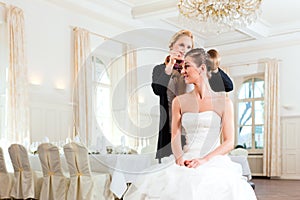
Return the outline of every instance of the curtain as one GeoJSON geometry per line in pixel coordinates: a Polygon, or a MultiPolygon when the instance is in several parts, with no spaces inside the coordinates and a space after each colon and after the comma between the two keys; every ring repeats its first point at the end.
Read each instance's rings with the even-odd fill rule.
{"type": "Polygon", "coordinates": [[[266,61],[265,70],[265,128],[264,126],[265,134],[264,157],[263,164],[264,168],[263,172],[265,176],[272,177],[281,176],[281,143],[280,126],[280,122],[279,91],[279,61],[275,59],[271,59],[266,61]]]}
{"type": "Polygon", "coordinates": [[[13,6],[9,6],[7,14],[7,18],[9,38],[9,68],[8,77],[9,81],[8,86],[8,110],[7,114],[8,120],[8,125],[7,140],[12,143],[20,143],[26,146],[29,144],[29,112],[28,95],[27,66],[25,52],[24,29],[24,18],[23,11],[19,8],[13,6]]]}
{"type": "Polygon", "coordinates": [[[128,113],[130,125],[129,126],[130,133],[128,134],[132,134],[134,135],[133,140],[130,140],[129,142],[131,146],[138,146],[139,123],[138,116],[138,95],[137,90],[138,92],[137,83],[137,59],[136,50],[135,50],[129,45],[124,45],[125,47],[125,65],[126,71],[125,69],[126,76],[127,94],[128,108],[128,113]]]}
{"type": "Polygon", "coordinates": [[[89,140],[91,135],[92,129],[91,121],[92,115],[92,97],[91,93],[92,83],[91,64],[88,58],[91,50],[90,45],[90,34],[87,30],[80,28],[74,28],[73,33],[74,31],[74,77],[75,85],[73,97],[74,108],[74,120],[75,136],[79,136],[82,143],[84,143],[87,147],[89,144],[89,140]]]}
{"type": "MultiPolygon", "coordinates": [[[[229,76],[230,76],[230,68],[228,67],[222,66],[223,67],[219,67],[229,76]]],[[[223,131],[220,136],[220,144],[222,144],[224,139],[223,135],[223,131]]],[[[224,99],[226,95],[226,97],[229,97],[228,93],[226,92],[225,91],[224,99]]],[[[232,79],[231,79],[232,81],[234,80],[232,79]]]]}

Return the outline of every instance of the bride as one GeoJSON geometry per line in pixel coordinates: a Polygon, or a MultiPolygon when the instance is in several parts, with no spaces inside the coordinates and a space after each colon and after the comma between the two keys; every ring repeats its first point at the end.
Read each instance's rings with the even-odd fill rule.
{"type": "Polygon", "coordinates": [[[204,49],[198,48],[190,51],[186,54],[184,67],[181,72],[183,75],[187,84],[194,84],[194,91],[181,95],[174,99],[172,105],[172,147],[173,155],[169,157],[169,161],[154,167],[147,171],[143,177],[141,177],[131,185],[124,197],[125,200],[155,199],[170,200],[181,200],[185,199],[192,200],[256,200],[255,193],[242,175],[241,168],[238,164],[232,162],[226,155],[234,147],[234,125],[233,106],[231,100],[220,93],[216,93],[212,91],[209,85],[208,79],[210,75],[209,58],[204,49]],[[185,128],[186,136],[186,144],[182,150],[181,145],[181,130],[185,128]],[[220,144],[220,138],[222,138],[222,143],[220,144]]]}

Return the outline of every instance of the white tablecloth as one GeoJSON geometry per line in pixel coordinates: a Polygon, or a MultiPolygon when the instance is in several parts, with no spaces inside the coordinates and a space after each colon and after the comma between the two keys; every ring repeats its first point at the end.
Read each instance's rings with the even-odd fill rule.
{"type": "MultiPolygon", "coordinates": [[[[104,154],[106,155],[91,154],[89,158],[90,158],[90,166],[92,172],[101,173],[110,173],[112,177],[112,180],[110,188],[113,193],[120,199],[127,189],[127,183],[133,182],[144,169],[148,168],[151,164],[152,156],[147,154],[138,155],[132,154],[104,154]]],[[[32,169],[38,171],[42,171],[39,159],[37,155],[30,155],[29,158],[32,169]]],[[[68,173],[68,167],[64,156],[62,154],[61,158],[61,162],[64,173],[68,173]]]]}
{"type": "Polygon", "coordinates": [[[251,180],[252,179],[251,174],[251,172],[247,158],[247,156],[237,156],[229,155],[229,156],[233,162],[235,162],[241,164],[242,168],[243,176],[245,176],[249,179],[247,180],[251,180]]]}

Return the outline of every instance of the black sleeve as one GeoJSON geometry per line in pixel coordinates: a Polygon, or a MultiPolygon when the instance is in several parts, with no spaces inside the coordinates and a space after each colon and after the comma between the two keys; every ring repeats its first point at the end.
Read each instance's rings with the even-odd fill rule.
{"type": "Polygon", "coordinates": [[[224,87],[226,92],[229,92],[233,90],[233,85],[232,81],[228,75],[221,69],[219,67],[219,70],[221,77],[223,81],[224,87]]]}
{"type": "Polygon", "coordinates": [[[151,85],[154,93],[157,95],[162,96],[160,95],[165,95],[166,93],[167,88],[171,75],[167,75],[165,72],[165,66],[166,65],[162,64],[154,67],[152,74],[152,83],[151,85]]]}

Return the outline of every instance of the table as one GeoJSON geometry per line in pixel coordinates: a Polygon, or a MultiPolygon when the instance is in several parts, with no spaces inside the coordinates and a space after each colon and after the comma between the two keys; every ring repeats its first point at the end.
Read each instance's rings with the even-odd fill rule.
{"type": "MultiPolygon", "coordinates": [[[[131,182],[135,181],[138,176],[142,174],[142,171],[151,166],[151,160],[153,159],[151,155],[147,154],[100,154],[91,154],[89,156],[91,171],[98,173],[110,173],[112,177],[112,181],[110,186],[110,190],[119,198],[121,198],[125,192],[127,188],[127,183],[131,183],[131,182]]],[[[36,171],[42,171],[38,155],[29,155],[30,164],[32,169],[36,171]]],[[[68,168],[66,160],[62,154],[61,159],[61,163],[63,172],[66,173],[68,172],[68,168]]]]}
{"type": "Polygon", "coordinates": [[[247,158],[247,156],[241,156],[229,155],[230,159],[234,162],[238,163],[242,166],[242,170],[243,176],[245,176],[250,180],[252,179],[251,172],[247,158]]]}

